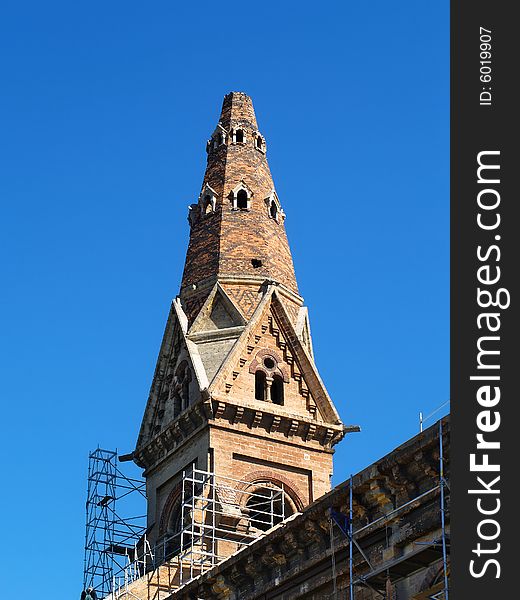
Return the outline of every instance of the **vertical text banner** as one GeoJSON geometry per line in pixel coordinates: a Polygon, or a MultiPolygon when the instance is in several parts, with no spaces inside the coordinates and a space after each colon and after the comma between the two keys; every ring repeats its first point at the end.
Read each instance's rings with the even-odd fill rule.
{"type": "Polygon", "coordinates": [[[519,99],[518,92],[519,25],[513,14],[515,3],[504,0],[452,0],[451,11],[451,402],[452,409],[451,552],[451,573],[450,596],[456,600],[520,597],[516,580],[520,567],[514,564],[519,546],[520,419],[516,415],[520,402],[520,333],[518,325],[518,281],[520,274],[520,221],[516,217],[520,207],[519,99]]]}

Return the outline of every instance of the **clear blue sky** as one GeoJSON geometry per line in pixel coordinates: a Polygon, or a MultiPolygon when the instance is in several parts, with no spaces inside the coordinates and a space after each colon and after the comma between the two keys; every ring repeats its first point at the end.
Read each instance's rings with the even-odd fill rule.
{"type": "Polygon", "coordinates": [[[81,590],[87,453],[98,444],[125,452],[133,450],[171,299],[178,291],[188,237],[187,206],[197,199],[205,166],[205,142],[216,123],[225,92],[243,90],[253,97],[259,123],[269,145],[268,158],[282,204],[301,291],[309,307],[318,367],[345,423],[360,424],[363,432],[349,436],[336,450],[336,484],[417,433],[419,410],[428,413],[448,399],[449,113],[448,2],[271,2],[81,2],[5,1],[0,10],[0,134],[1,338],[3,561],[2,598],[31,599],[39,585],[51,590],[53,600],[76,598],[81,590]]]}

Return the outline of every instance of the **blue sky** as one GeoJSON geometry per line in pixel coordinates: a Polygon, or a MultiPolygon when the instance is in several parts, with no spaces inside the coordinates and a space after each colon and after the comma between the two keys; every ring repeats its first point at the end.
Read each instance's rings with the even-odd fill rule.
{"type": "Polygon", "coordinates": [[[171,299],[178,291],[188,237],[187,206],[198,197],[205,165],[205,142],[217,122],[223,96],[233,89],[252,95],[260,128],[267,140],[269,161],[283,209],[301,291],[309,307],[317,365],[345,423],[362,425],[362,433],[352,434],[336,449],[336,484],[417,433],[419,411],[431,412],[449,398],[449,74],[448,1],[283,3],[205,2],[57,2],[5,1],[0,10],[0,56],[2,91],[0,96],[1,302],[1,391],[3,410],[3,536],[8,577],[2,580],[4,597],[31,598],[40,584],[52,590],[54,600],[73,598],[81,592],[87,454],[98,445],[126,452],[133,450],[171,299]]]}

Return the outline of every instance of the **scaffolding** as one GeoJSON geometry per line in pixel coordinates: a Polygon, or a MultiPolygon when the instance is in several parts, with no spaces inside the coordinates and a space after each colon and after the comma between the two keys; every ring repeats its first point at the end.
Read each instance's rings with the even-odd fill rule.
{"type": "Polygon", "coordinates": [[[120,470],[117,463],[117,452],[98,448],[89,454],[88,479],[86,509],[86,526],[83,588],[93,587],[100,599],[111,593],[114,574],[132,561],[136,554],[138,545],[145,532],[145,515],[132,516],[124,518],[120,516],[119,510],[126,511],[143,507],[143,499],[146,498],[144,480],[129,477],[120,470]]]}
{"type": "Polygon", "coordinates": [[[355,530],[353,528],[353,479],[351,474],[349,482],[349,516],[341,520],[346,516],[331,510],[331,549],[334,593],[337,598],[336,575],[336,564],[332,524],[335,523],[348,541],[349,553],[349,600],[355,600],[355,588],[361,586],[366,587],[386,600],[387,594],[381,592],[369,582],[382,577],[389,578],[391,568],[389,564],[384,564],[377,568],[373,566],[357,540],[358,535],[370,529],[376,524],[380,526],[393,519],[402,511],[435,492],[439,492],[439,507],[441,538],[428,541],[415,543],[421,547],[417,552],[413,552],[403,555],[396,564],[402,564],[408,559],[417,560],[418,555],[431,549],[430,558],[435,556],[442,557],[442,586],[429,596],[429,600],[449,600],[448,553],[448,539],[446,533],[446,491],[449,487],[444,475],[443,428],[441,419],[438,424],[439,434],[439,477],[438,484],[414,498],[375,520],[355,530]],[[360,554],[364,563],[368,565],[369,571],[355,578],[353,571],[354,546],[360,554]],[[441,547],[441,555],[435,550],[441,547]]]}
{"type": "Polygon", "coordinates": [[[87,534],[84,585],[95,588],[99,598],[118,599],[163,599],[199,575],[209,570],[229,556],[258,539],[295,512],[295,508],[282,483],[277,485],[269,481],[251,483],[230,477],[218,476],[211,472],[198,469],[193,465],[182,472],[179,497],[170,514],[168,532],[152,543],[143,525],[136,527],[134,518],[124,519],[116,515],[114,507],[118,489],[144,492],[144,482],[124,477],[115,465],[116,453],[96,449],[90,456],[87,513],[87,534]]]}

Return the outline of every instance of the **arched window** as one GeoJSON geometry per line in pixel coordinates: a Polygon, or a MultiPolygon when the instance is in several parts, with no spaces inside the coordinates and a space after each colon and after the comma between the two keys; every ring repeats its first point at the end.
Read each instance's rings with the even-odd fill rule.
{"type": "Polygon", "coordinates": [[[283,380],[281,376],[276,373],[273,377],[273,381],[271,387],[271,400],[274,404],[283,405],[284,403],[284,391],[283,384],[284,386],[283,380]]]}
{"type": "Polygon", "coordinates": [[[248,496],[246,503],[246,511],[248,519],[251,526],[262,531],[266,531],[272,527],[286,519],[293,514],[294,510],[287,494],[280,488],[268,482],[256,487],[248,496]]]}
{"type": "Polygon", "coordinates": [[[246,190],[242,189],[237,193],[236,200],[237,198],[237,208],[240,209],[244,210],[248,208],[248,198],[246,190]]]}
{"type": "Polygon", "coordinates": [[[235,142],[238,143],[243,143],[244,141],[244,134],[243,130],[239,129],[237,129],[235,135],[235,142]]]}
{"type": "Polygon", "coordinates": [[[158,544],[157,548],[160,554],[164,553],[163,559],[166,560],[178,554],[181,549],[181,544],[184,549],[191,544],[191,527],[186,528],[186,524],[191,520],[191,509],[185,505],[184,510],[184,516],[185,522],[183,523],[182,519],[183,513],[180,501],[177,501],[170,515],[167,526],[167,530],[163,538],[162,544],[158,544]]]}
{"type": "Polygon", "coordinates": [[[264,401],[266,398],[266,375],[262,370],[257,370],[255,374],[255,399],[264,401]]]}
{"type": "Polygon", "coordinates": [[[182,402],[182,410],[185,410],[189,405],[190,400],[189,393],[189,387],[191,378],[188,369],[186,371],[185,377],[182,383],[182,390],[181,394],[182,402]]]}
{"type": "Polygon", "coordinates": [[[271,203],[269,211],[270,215],[271,218],[276,219],[277,217],[278,211],[276,203],[273,201],[271,203]]]}
{"type": "Polygon", "coordinates": [[[180,550],[181,546],[182,513],[180,504],[179,502],[172,512],[169,520],[164,543],[164,560],[166,560],[177,554],[180,550]]]}
{"type": "Polygon", "coordinates": [[[177,393],[176,392],[173,396],[173,417],[176,418],[182,411],[182,403],[181,396],[177,393]]]}

